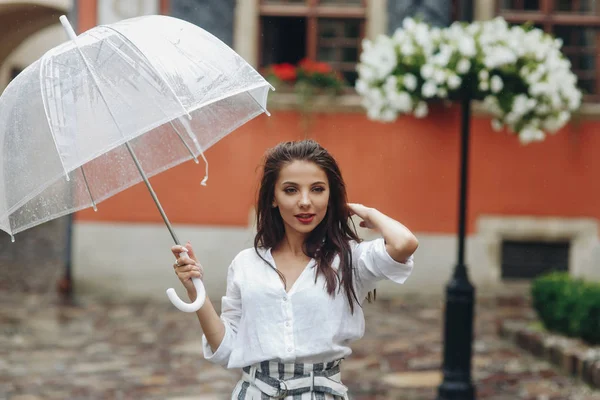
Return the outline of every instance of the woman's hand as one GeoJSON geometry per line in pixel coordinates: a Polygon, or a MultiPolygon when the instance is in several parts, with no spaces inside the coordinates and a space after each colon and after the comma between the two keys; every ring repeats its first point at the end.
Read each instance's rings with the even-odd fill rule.
{"type": "Polygon", "coordinates": [[[192,281],[192,278],[203,278],[203,269],[199,262],[198,262],[190,243],[189,242],[184,246],[176,245],[171,248],[171,250],[176,259],[176,262],[173,267],[179,279],[187,291],[188,295],[192,301],[196,299],[196,290],[192,281]]]}
{"type": "Polygon", "coordinates": [[[375,230],[383,235],[385,242],[386,250],[391,257],[396,261],[402,263],[406,261],[416,250],[418,246],[418,240],[404,225],[373,208],[366,207],[360,204],[349,203],[348,206],[352,214],[355,214],[363,220],[359,226],[375,230]]]}
{"type": "Polygon", "coordinates": [[[363,221],[360,222],[360,226],[364,228],[372,229],[376,228],[370,219],[369,213],[374,209],[365,206],[361,204],[353,203],[348,203],[348,206],[351,212],[351,215],[356,215],[362,219],[363,221]]]}

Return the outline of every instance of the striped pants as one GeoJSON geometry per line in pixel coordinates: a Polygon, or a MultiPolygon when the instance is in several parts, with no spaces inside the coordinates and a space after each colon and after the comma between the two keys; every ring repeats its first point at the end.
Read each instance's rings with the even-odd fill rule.
{"type": "Polygon", "coordinates": [[[327,363],[305,364],[287,364],[270,361],[266,361],[255,365],[243,368],[243,376],[234,389],[231,400],[268,400],[272,399],[295,400],[348,400],[347,389],[341,382],[340,365],[341,359],[327,363]]]}

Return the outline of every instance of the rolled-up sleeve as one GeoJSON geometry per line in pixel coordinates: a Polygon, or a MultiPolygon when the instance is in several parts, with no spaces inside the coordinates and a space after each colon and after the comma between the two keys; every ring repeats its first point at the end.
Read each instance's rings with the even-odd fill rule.
{"type": "Polygon", "coordinates": [[[356,274],[357,284],[363,291],[367,292],[375,288],[377,282],[383,280],[390,280],[399,284],[403,284],[410,275],[413,269],[414,260],[412,255],[403,262],[398,262],[392,258],[386,250],[385,243],[383,238],[379,238],[371,241],[365,241],[354,245],[352,253],[353,266],[356,274]]]}
{"type": "Polygon", "coordinates": [[[228,269],[226,295],[222,297],[221,318],[225,327],[225,334],[223,339],[217,350],[213,352],[204,334],[202,337],[203,350],[205,359],[216,364],[227,366],[230,356],[235,344],[239,324],[241,316],[241,296],[238,283],[235,278],[235,259],[228,269]]]}

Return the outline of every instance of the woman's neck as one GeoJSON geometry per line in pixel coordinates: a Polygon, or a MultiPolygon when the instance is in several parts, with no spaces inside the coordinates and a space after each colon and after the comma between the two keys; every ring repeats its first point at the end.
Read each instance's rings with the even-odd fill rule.
{"type": "Polygon", "coordinates": [[[291,234],[288,231],[279,245],[277,246],[279,251],[287,252],[295,256],[304,256],[304,246],[306,235],[295,232],[291,234]]]}

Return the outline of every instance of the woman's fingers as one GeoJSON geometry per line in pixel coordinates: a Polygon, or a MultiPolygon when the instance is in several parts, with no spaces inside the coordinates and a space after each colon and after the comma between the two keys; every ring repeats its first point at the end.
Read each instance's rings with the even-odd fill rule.
{"type": "Polygon", "coordinates": [[[350,212],[350,215],[355,215],[356,213],[355,206],[357,205],[354,203],[349,203],[347,204],[350,212]]]}
{"type": "Polygon", "coordinates": [[[201,266],[200,265],[196,263],[184,264],[178,264],[176,263],[173,265],[175,270],[179,272],[185,272],[195,270],[201,271],[203,270],[201,266]]]}
{"type": "Polygon", "coordinates": [[[178,265],[176,262],[173,266],[178,277],[183,280],[187,280],[191,277],[203,277],[203,269],[201,265],[195,264],[190,264],[178,265]]]}
{"type": "Polygon", "coordinates": [[[183,267],[189,265],[195,265],[195,264],[192,260],[180,258],[179,257],[173,265],[174,268],[183,267]]]}
{"type": "Polygon", "coordinates": [[[348,205],[351,211],[352,215],[356,215],[364,219],[366,215],[367,207],[361,204],[355,203],[348,203],[348,205]]]}
{"type": "Polygon", "coordinates": [[[178,259],[176,261],[177,264],[180,265],[197,264],[197,262],[189,257],[187,254],[188,253],[182,253],[178,259]]]}
{"type": "Polygon", "coordinates": [[[176,266],[175,268],[177,272],[181,272],[181,273],[185,272],[194,271],[203,271],[201,267],[195,264],[185,264],[187,265],[180,266],[176,266]]]}
{"type": "Polygon", "coordinates": [[[180,253],[184,252],[184,254],[187,250],[184,246],[178,245],[176,245],[171,247],[171,250],[175,258],[179,258],[180,253]]]}
{"type": "Polygon", "coordinates": [[[202,279],[203,275],[204,274],[200,271],[199,271],[196,270],[188,272],[179,274],[180,280],[185,281],[194,278],[198,278],[202,279]]]}
{"type": "Polygon", "coordinates": [[[196,259],[191,257],[187,251],[182,251],[180,250],[184,247],[182,246],[174,246],[171,248],[173,255],[174,255],[176,259],[176,263],[180,265],[191,264],[197,263],[196,259]]]}
{"type": "Polygon", "coordinates": [[[355,213],[352,207],[352,204],[350,203],[347,204],[347,209],[349,216],[351,216],[355,215],[355,213]]]}
{"type": "Polygon", "coordinates": [[[177,258],[181,256],[186,255],[190,258],[195,261],[197,261],[195,254],[189,242],[184,246],[180,245],[176,245],[171,247],[171,250],[174,256],[177,258]]]}
{"type": "Polygon", "coordinates": [[[184,247],[187,251],[187,253],[188,257],[197,262],[198,261],[194,251],[190,242],[187,242],[184,247]]]}

